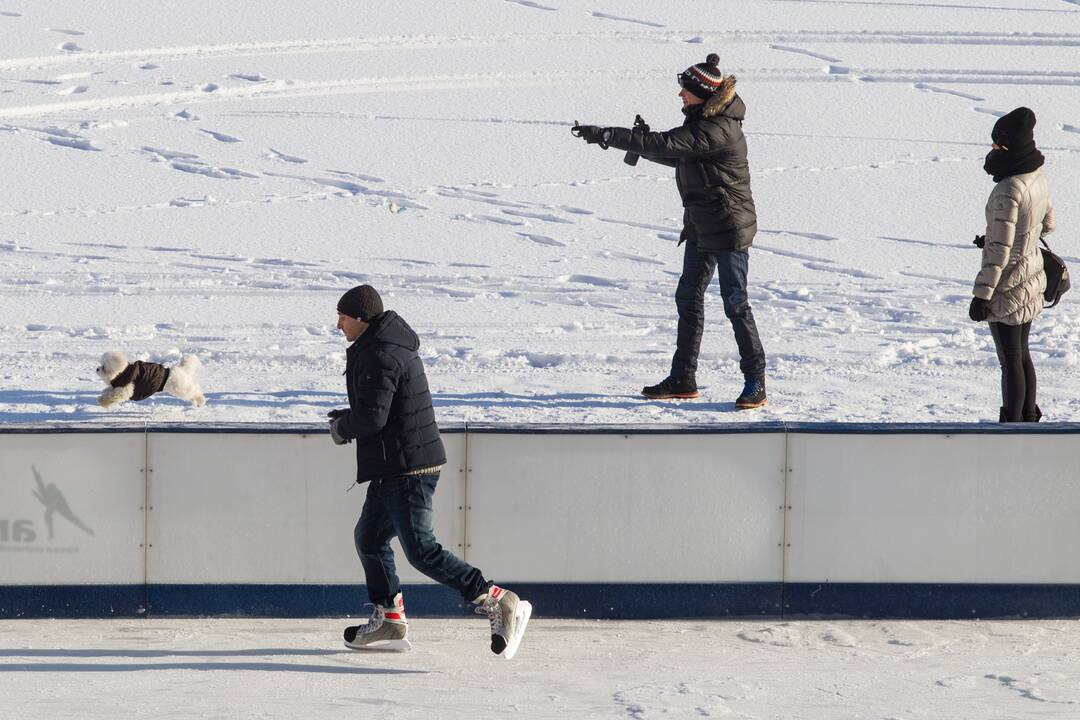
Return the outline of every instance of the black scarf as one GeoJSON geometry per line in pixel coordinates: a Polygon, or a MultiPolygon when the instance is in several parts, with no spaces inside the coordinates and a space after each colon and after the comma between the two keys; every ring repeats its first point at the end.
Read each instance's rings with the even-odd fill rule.
{"type": "Polygon", "coordinates": [[[985,172],[993,177],[994,182],[999,182],[1007,177],[1032,172],[1043,166],[1045,158],[1032,142],[1027,148],[1023,146],[1015,150],[993,149],[987,154],[984,165],[985,172]]]}

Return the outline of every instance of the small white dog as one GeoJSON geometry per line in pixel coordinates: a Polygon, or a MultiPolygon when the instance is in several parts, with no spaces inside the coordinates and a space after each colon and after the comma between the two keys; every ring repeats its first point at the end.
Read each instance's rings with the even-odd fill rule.
{"type": "Polygon", "coordinates": [[[128,400],[138,401],[163,391],[179,399],[189,401],[196,407],[204,406],[205,398],[196,376],[201,363],[196,355],[184,355],[178,365],[167,367],[160,364],[140,361],[130,362],[124,352],[110,351],[103,355],[95,373],[110,386],[97,398],[100,405],[107,408],[128,400]]]}

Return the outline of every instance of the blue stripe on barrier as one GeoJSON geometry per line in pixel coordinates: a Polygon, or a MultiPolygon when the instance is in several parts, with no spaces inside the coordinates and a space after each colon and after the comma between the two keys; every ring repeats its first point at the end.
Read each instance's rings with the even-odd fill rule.
{"type": "MultiPolygon", "coordinates": [[[[161,584],[144,586],[0,586],[0,618],[179,616],[255,617],[366,617],[369,613],[364,585],[161,584]]],[[[678,584],[546,583],[513,583],[508,586],[535,606],[537,616],[579,618],[630,619],[652,619],[682,617],[709,618],[779,616],[783,588],[780,583],[678,584]]],[[[418,616],[451,617],[471,613],[473,608],[451,589],[438,585],[425,584],[404,586],[407,612],[418,616]]]]}
{"type": "MultiPolygon", "coordinates": [[[[156,616],[356,617],[368,617],[372,608],[364,606],[368,599],[363,585],[148,585],[148,615],[156,616]]],[[[466,612],[461,595],[441,585],[413,585],[402,588],[408,600],[408,613],[432,616],[456,616],[466,612]]]]}
{"type": "Polygon", "coordinates": [[[0,586],[0,619],[27,618],[78,618],[137,617],[145,615],[146,585],[131,585],[18,586],[0,586]]]}
{"type": "Polygon", "coordinates": [[[784,587],[784,616],[820,617],[827,616],[884,619],[958,619],[1015,617],[1052,618],[1080,616],[1080,585],[1039,584],[964,584],[903,583],[786,583],[784,587]]]}
{"type": "Polygon", "coordinates": [[[613,619],[732,618],[779,616],[781,611],[782,583],[696,583],[650,584],[590,583],[508,583],[508,587],[533,604],[535,616],[542,617],[613,619]]]}
{"type": "MultiPolygon", "coordinates": [[[[537,617],[610,619],[831,617],[893,619],[958,619],[1015,617],[1048,618],[1080,616],[1080,585],[1020,584],[760,583],[623,584],[615,583],[511,583],[510,587],[532,603],[537,617]]],[[[98,585],[92,586],[0,586],[0,618],[85,618],[195,616],[244,617],[367,617],[366,596],[362,585],[98,585]]],[[[442,586],[426,584],[404,586],[408,613],[422,617],[455,617],[472,612],[459,595],[442,586]]]]}

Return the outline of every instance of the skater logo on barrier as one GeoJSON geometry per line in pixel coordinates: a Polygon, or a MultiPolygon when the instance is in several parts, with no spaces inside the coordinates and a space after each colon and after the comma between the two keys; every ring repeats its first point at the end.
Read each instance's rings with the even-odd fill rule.
{"type": "MultiPolygon", "coordinates": [[[[43,521],[47,534],[47,540],[50,544],[55,540],[57,531],[56,517],[61,518],[87,535],[94,536],[94,531],[73,512],[66,498],[55,483],[46,483],[36,468],[31,466],[36,484],[31,493],[44,507],[43,521]]],[[[26,518],[0,519],[0,550],[20,550],[30,552],[71,553],[79,551],[77,546],[58,547],[53,545],[43,545],[34,521],[26,518]]]]}

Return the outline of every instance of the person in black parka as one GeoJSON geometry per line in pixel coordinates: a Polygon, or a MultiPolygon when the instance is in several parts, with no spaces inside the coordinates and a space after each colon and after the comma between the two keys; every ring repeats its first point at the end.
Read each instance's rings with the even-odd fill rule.
{"type": "Polygon", "coordinates": [[[576,126],[575,133],[592,144],[625,150],[651,161],[676,168],[676,181],[684,209],[681,242],[685,242],[683,269],[675,297],[679,318],[676,350],[669,376],[659,384],[643,388],[643,396],[651,398],[698,398],[696,375],[699,348],[704,326],[704,294],[715,271],[718,277],[725,313],[731,322],[740,355],[740,367],[746,383],[735,405],[742,410],[766,405],[765,378],[766,362],[747,294],[748,252],[757,230],[756,211],[751,191],[746,141],[741,127],[747,108],[735,91],[736,77],[723,75],[718,68],[719,56],[710,53],[705,63],[693,65],[678,75],[685,119],[682,126],[665,132],[642,132],[635,128],[576,126]]]}
{"type": "Polygon", "coordinates": [[[330,436],[336,445],[356,443],[357,483],[369,483],[364,506],[354,532],[355,545],[365,572],[367,591],[375,610],[367,624],[345,628],[345,645],[353,649],[410,649],[404,605],[390,542],[396,536],[410,564],[429,577],[458,591],[477,611],[490,619],[492,652],[512,656],[531,614],[531,606],[513,593],[486,580],[480,571],[441,547],[433,532],[433,496],[446,456],[435,417],[416,333],[395,311],[384,311],[379,293],[367,284],[348,290],[338,302],[338,326],[349,342],[345,374],[349,408],[330,411],[330,436]]]}

